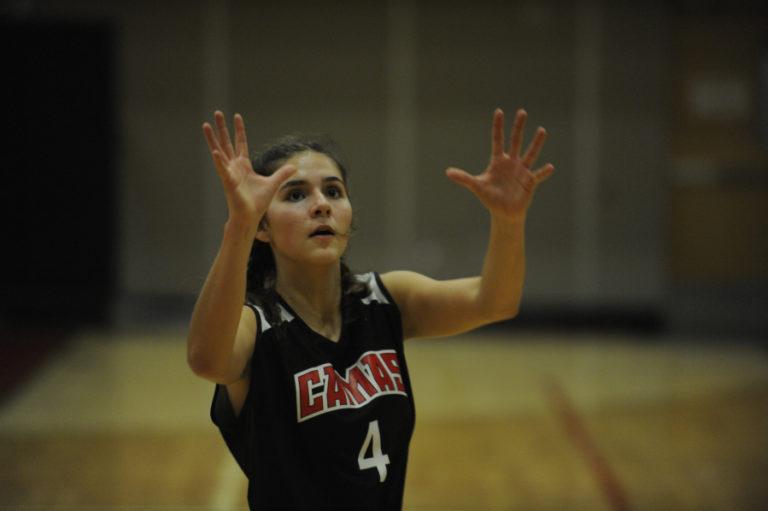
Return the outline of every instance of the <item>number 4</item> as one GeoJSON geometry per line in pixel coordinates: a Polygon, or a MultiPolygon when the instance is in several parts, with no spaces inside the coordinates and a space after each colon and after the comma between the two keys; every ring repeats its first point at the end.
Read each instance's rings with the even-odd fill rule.
{"type": "Polygon", "coordinates": [[[387,466],[390,462],[388,455],[382,453],[381,446],[381,439],[378,420],[370,421],[367,434],[361,449],[359,453],[358,460],[360,470],[364,470],[374,468],[378,470],[380,478],[380,482],[384,482],[387,476],[387,466]],[[371,446],[371,457],[365,456],[371,446]]]}

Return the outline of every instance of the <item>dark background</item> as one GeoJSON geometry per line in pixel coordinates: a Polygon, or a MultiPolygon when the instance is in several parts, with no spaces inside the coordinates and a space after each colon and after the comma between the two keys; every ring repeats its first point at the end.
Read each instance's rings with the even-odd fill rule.
{"type": "Polygon", "coordinates": [[[444,178],[443,169],[451,164],[478,172],[486,161],[491,110],[528,108],[531,123],[547,126],[550,135],[541,160],[555,162],[558,174],[538,191],[528,223],[528,276],[524,305],[516,326],[614,328],[764,339],[768,327],[768,162],[767,151],[768,59],[765,9],[748,2],[463,2],[264,2],[152,1],[9,2],[0,7],[6,106],[3,134],[2,220],[4,239],[0,320],[5,327],[184,325],[219,242],[226,208],[199,129],[215,108],[244,113],[252,147],[291,130],[330,132],[342,146],[350,163],[359,235],[352,243],[348,259],[359,270],[413,269],[441,279],[479,272],[487,234],[487,217],[473,197],[444,178]]]}

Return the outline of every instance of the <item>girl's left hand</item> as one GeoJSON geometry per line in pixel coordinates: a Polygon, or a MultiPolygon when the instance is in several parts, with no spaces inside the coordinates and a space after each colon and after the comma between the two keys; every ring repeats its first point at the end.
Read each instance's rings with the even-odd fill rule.
{"type": "Polygon", "coordinates": [[[539,127],[524,154],[520,157],[523,135],[527,114],[524,110],[518,110],[510,138],[509,153],[504,153],[504,113],[498,108],[494,114],[492,134],[492,147],[489,165],[481,175],[474,176],[460,169],[451,167],[445,172],[449,178],[471,190],[496,219],[520,223],[524,220],[537,185],[549,177],[554,171],[553,164],[547,164],[535,170],[530,170],[541,151],[546,135],[544,128],[539,127]]]}

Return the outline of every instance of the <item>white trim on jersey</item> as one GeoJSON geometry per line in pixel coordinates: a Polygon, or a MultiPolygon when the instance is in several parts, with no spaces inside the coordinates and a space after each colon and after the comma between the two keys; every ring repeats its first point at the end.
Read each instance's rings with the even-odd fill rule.
{"type": "MultiPolygon", "coordinates": [[[[370,292],[366,297],[361,300],[363,304],[368,305],[372,302],[376,302],[388,305],[389,301],[384,293],[380,288],[373,272],[368,273],[355,275],[356,279],[367,284],[370,292]]],[[[262,326],[261,332],[263,333],[272,328],[272,325],[268,322],[262,309],[253,303],[248,305],[257,312],[262,326]]],[[[281,319],[286,322],[292,321],[294,317],[282,304],[278,304],[281,319]]]]}
{"type": "Polygon", "coordinates": [[[282,321],[287,322],[291,322],[294,318],[294,317],[282,304],[278,304],[282,321]]]}
{"type": "Polygon", "coordinates": [[[261,308],[255,305],[251,305],[251,308],[258,314],[261,327],[261,333],[265,332],[273,326],[266,320],[264,313],[261,308]]]}
{"type": "Polygon", "coordinates": [[[389,301],[379,286],[376,278],[373,272],[354,276],[359,280],[366,283],[371,291],[369,295],[362,299],[362,303],[368,305],[373,301],[388,305],[389,301]]]}
{"type": "MultiPolygon", "coordinates": [[[[272,328],[272,325],[267,321],[266,317],[262,308],[257,305],[248,303],[248,306],[256,312],[261,325],[261,333],[265,332],[272,328]]],[[[277,305],[280,311],[281,319],[286,322],[291,322],[294,318],[294,316],[280,304],[277,305]]]]}

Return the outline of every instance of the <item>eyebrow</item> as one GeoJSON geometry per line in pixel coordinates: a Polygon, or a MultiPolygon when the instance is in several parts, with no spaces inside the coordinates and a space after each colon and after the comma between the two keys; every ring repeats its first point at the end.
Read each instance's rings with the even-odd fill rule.
{"type": "MultiPolygon", "coordinates": [[[[306,185],[309,182],[306,180],[289,180],[280,187],[280,191],[290,187],[306,185]]],[[[345,186],[344,182],[341,178],[334,176],[329,176],[322,179],[322,183],[333,182],[338,182],[345,186]]]]}

